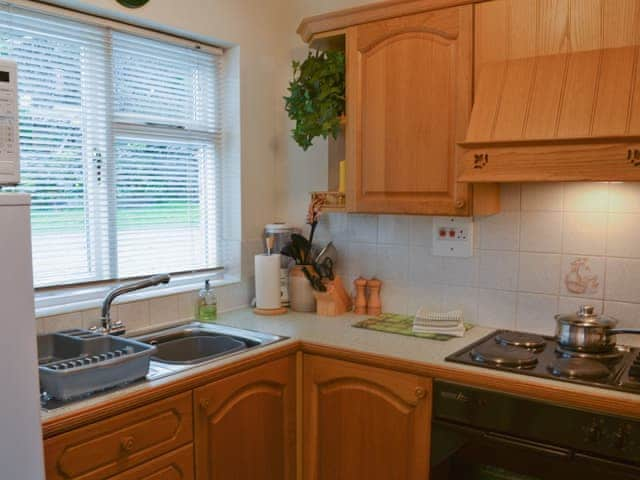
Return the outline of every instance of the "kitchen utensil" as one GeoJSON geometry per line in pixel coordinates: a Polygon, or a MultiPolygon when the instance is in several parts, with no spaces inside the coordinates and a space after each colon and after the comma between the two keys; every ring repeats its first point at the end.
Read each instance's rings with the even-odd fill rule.
{"type": "Polygon", "coordinates": [[[315,266],[317,272],[321,279],[334,280],[334,271],[333,273],[334,263],[330,257],[326,257],[322,262],[318,262],[315,266]]]}
{"type": "Polygon", "coordinates": [[[333,263],[335,265],[338,255],[337,249],[331,240],[319,253],[316,258],[316,263],[321,263],[325,261],[328,257],[333,263]]]}
{"type": "Polygon", "coordinates": [[[616,344],[616,334],[640,334],[640,329],[615,329],[618,321],[613,318],[596,314],[593,306],[583,304],[575,314],[559,314],[555,316],[557,324],[556,331],[557,342],[563,347],[579,352],[600,353],[608,352],[614,349],[616,344]]]}

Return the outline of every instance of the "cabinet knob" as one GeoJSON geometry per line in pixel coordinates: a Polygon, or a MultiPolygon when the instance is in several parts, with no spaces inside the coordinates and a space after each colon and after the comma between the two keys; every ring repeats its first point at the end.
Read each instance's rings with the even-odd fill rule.
{"type": "Polygon", "coordinates": [[[200,407],[204,410],[207,410],[210,406],[211,403],[209,399],[203,399],[198,403],[200,403],[200,407]]]}
{"type": "Polygon", "coordinates": [[[465,200],[457,200],[455,203],[455,207],[458,209],[460,209],[464,208],[466,204],[465,200]]]}
{"type": "Polygon", "coordinates": [[[132,436],[127,436],[122,438],[120,442],[121,448],[124,452],[129,453],[133,451],[134,447],[134,437],[132,436]]]}
{"type": "Polygon", "coordinates": [[[424,388],[420,387],[416,387],[415,392],[415,394],[416,398],[421,399],[425,397],[426,395],[426,391],[424,388]]]}

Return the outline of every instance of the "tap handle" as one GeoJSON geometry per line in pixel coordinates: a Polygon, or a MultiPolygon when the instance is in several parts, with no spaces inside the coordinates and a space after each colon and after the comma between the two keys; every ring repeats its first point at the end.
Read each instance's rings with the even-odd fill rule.
{"type": "Polygon", "coordinates": [[[169,274],[159,274],[151,277],[149,280],[155,284],[159,284],[162,283],[167,284],[169,283],[171,278],[169,274]]]}

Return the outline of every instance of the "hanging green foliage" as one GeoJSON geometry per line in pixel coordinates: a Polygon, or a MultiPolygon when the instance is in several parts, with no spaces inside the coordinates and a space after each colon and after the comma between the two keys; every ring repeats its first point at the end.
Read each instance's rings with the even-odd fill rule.
{"type": "Polygon", "coordinates": [[[297,144],[306,151],[312,144],[313,139],[320,136],[326,138],[331,134],[335,139],[338,135],[340,130],[340,117],[345,113],[345,57],[344,52],[339,51],[311,52],[303,62],[292,61],[293,79],[290,83],[288,88],[290,95],[285,98],[285,108],[290,118],[296,122],[292,135],[297,144]]]}

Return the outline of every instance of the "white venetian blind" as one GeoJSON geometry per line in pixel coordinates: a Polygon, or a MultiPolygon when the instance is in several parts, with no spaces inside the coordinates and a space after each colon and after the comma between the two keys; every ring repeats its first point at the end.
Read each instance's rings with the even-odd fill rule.
{"type": "Polygon", "coordinates": [[[215,92],[220,90],[218,80],[218,57],[205,53],[134,36],[113,33],[113,77],[115,136],[116,236],[118,256],[118,270],[122,276],[132,276],[141,271],[173,271],[198,270],[217,265],[218,215],[219,166],[217,146],[220,138],[215,92]]]}
{"type": "Polygon", "coordinates": [[[90,156],[106,155],[106,91],[105,32],[98,28],[36,14],[16,8],[4,7],[0,10],[0,56],[14,58],[18,63],[22,184],[19,189],[32,194],[32,231],[34,276],[37,285],[88,281],[98,279],[101,268],[97,263],[87,199],[91,194],[87,180],[90,156]]]}
{"type": "Polygon", "coordinates": [[[219,267],[220,203],[219,147],[221,141],[219,111],[220,92],[220,57],[202,51],[14,7],[2,6],[0,10],[0,56],[13,58],[18,62],[22,183],[16,190],[32,193],[32,226],[34,277],[36,286],[69,284],[145,275],[160,272],[181,272],[219,267]]]}

